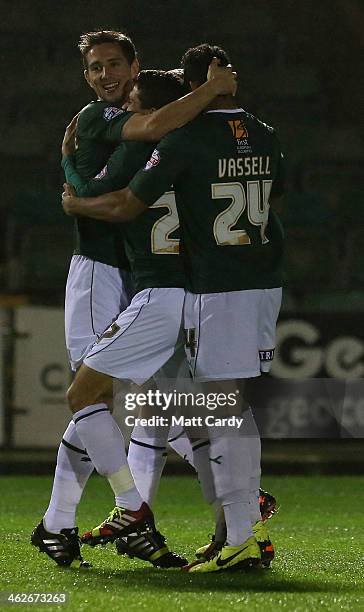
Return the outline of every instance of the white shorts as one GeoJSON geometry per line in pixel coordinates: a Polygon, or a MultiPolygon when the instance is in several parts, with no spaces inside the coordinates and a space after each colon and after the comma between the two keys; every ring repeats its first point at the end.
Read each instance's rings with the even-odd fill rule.
{"type": "Polygon", "coordinates": [[[136,294],[128,308],[118,316],[116,320],[91,349],[84,361],[87,366],[95,370],[118,379],[130,380],[140,385],[147,381],[168,361],[175,351],[182,323],[183,308],[185,293],[183,288],[155,288],[143,290],[136,294]]]}
{"type": "Polygon", "coordinates": [[[131,277],[130,273],[121,271],[117,268],[90,259],[81,255],[74,255],[71,260],[66,286],[65,309],[65,328],[66,344],[71,368],[75,371],[81,364],[86,355],[95,342],[110,324],[130,303],[133,294],[131,277]]]}
{"type": "Polygon", "coordinates": [[[275,330],[282,297],[282,288],[237,291],[222,293],[200,294],[186,293],[184,316],[184,324],[186,332],[186,352],[192,375],[198,381],[237,379],[259,376],[262,371],[268,372],[273,357],[275,345],[275,330]]]}

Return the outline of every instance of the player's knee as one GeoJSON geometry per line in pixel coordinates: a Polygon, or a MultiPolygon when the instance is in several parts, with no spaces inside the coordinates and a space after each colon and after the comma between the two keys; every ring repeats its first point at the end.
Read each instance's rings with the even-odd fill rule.
{"type": "Polygon", "coordinates": [[[68,405],[70,409],[73,414],[79,410],[80,410],[86,406],[93,403],[89,398],[85,398],[81,388],[77,383],[73,382],[69,388],[67,392],[67,397],[68,405]]]}
{"type": "Polygon", "coordinates": [[[105,394],[105,395],[100,396],[98,400],[100,403],[105,403],[107,406],[111,414],[113,413],[114,405],[114,399],[112,395],[105,394]]]}

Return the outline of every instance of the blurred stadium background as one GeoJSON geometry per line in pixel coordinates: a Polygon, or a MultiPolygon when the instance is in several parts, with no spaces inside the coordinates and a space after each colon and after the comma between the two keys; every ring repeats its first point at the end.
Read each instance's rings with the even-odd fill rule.
{"type": "Polygon", "coordinates": [[[255,0],[222,2],[189,0],[147,3],[141,0],[128,3],[112,0],[101,6],[97,0],[55,2],[44,0],[0,2],[5,18],[0,22],[2,67],[2,138],[0,142],[1,171],[3,175],[0,211],[0,438],[3,473],[27,469],[45,471],[55,459],[54,451],[68,418],[64,397],[70,378],[63,340],[63,299],[66,276],[72,249],[72,221],[64,215],[59,203],[63,174],[60,167],[60,145],[66,123],[92,96],[84,80],[77,44],[81,32],[96,28],[126,29],[136,43],[143,68],[176,68],[184,49],[208,40],[227,49],[239,74],[239,97],[243,107],[278,129],[287,161],[287,191],[282,218],[287,236],[285,260],[286,289],[278,333],[278,346],[273,376],[255,398],[264,439],[264,462],[267,469],[282,471],[363,471],[364,406],[363,402],[364,346],[363,318],[364,304],[364,202],[360,189],[364,147],[358,124],[363,73],[359,69],[364,43],[364,5],[362,0],[255,0]],[[343,452],[336,451],[339,439],[343,452]]]}

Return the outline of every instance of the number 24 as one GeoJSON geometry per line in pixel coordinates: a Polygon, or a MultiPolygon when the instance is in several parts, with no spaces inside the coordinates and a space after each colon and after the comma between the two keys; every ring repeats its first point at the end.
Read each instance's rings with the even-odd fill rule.
{"type": "Polygon", "coordinates": [[[232,229],[237,223],[246,208],[249,221],[253,226],[260,226],[262,245],[269,241],[265,235],[265,229],[268,222],[269,208],[269,198],[272,185],[272,180],[254,181],[248,181],[246,193],[242,184],[238,182],[226,183],[215,183],[211,185],[212,199],[225,199],[230,198],[231,204],[216,217],[213,228],[214,235],[217,245],[221,246],[232,245],[250,245],[251,241],[249,236],[245,230],[241,229],[232,229]],[[261,186],[262,184],[263,197],[261,197],[261,186]]]}

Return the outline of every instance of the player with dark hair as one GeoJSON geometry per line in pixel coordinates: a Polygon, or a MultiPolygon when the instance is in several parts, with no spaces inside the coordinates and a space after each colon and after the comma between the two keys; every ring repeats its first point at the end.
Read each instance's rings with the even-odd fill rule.
{"type": "Polygon", "coordinates": [[[153,111],[189,93],[189,89],[184,85],[177,73],[173,71],[151,70],[142,70],[136,77],[133,88],[129,95],[129,100],[127,106],[127,111],[138,112],[153,111]],[[137,107],[134,106],[136,101],[137,107]]]}
{"type": "MultiPolygon", "coordinates": [[[[173,192],[169,191],[161,197],[147,215],[123,227],[123,234],[126,250],[131,266],[136,291],[141,292],[152,287],[184,287],[184,273],[182,261],[178,255],[179,250],[178,221],[173,192]]],[[[124,142],[116,149],[99,177],[91,180],[86,183],[75,170],[71,158],[64,158],[64,166],[68,182],[75,186],[79,195],[87,196],[95,195],[119,188],[127,183],[141,166],[145,164],[153,148],[149,145],[135,142],[124,142]]],[[[165,461],[165,449],[167,441],[168,429],[136,426],[133,431],[128,459],[132,459],[131,467],[138,490],[143,493],[142,498],[150,503],[157,487],[165,461]],[[143,469],[137,469],[143,464],[143,469]]],[[[129,97],[128,110],[136,112],[147,113],[167,101],[179,97],[185,90],[178,71],[163,71],[147,70],[139,73],[132,91],[129,97]],[[144,106],[146,99],[150,105],[150,109],[144,106]]],[[[146,559],[144,544],[139,537],[129,536],[118,540],[118,551],[146,559]]],[[[83,540],[93,545],[114,539],[115,536],[108,519],[101,527],[84,536],[83,540]]],[[[201,452],[207,453],[205,447],[194,460],[201,479],[201,452]]],[[[164,310],[171,308],[162,293],[162,303],[159,309],[163,316],[164,310]]],[[[138,339],[139,344],[143,346],[143,337],[148,341],[148,330],[144,323],[143,336],[138,339]]],[[[117,326],[121,325],[124,318],[128,316],[129,308],[116,322],[117,326]]],[[[140,298],[139,293],[134,299],[138,302],[140,298]]],[[[141,363],[138,370],[144,369],[141,363]]],[[[208,454],[205,461],[208,465],[208,454]]],[[[203,489],[206,495],[206,484],[203,489]]]]}
{"type": "MultiPolygon", "coordinates": [[[[127,114],[122,109],[139,69],[134,47],[129,38],[119,32],[103,31],[83,34],[80,45],[85,67],[85,78],[99,99],[83,108],[78,117],[76,138],[77,144],[75,155],[77,169],[86,180],[100,172],[114,148],[123,139],[158,140],[162,135],[191,119],[221,90],[230,90],[234,85],[234,76],[229,70],[223,71],[215,65],[211,71],[211,79],[202,95],[194,96],[190,94],[158,111],[147,115],[127,114]]],[[[108,224],[90,219],[76,219],[76,246],[67,281],[65,315],[66,343],[72,368],[75,372],[89,349],[109,325],[130,302],[132,291],[119,233],[108,224]]],[[[43,520],[33,532],[32,541],[60,565],[70,565],[73,561],[82,563],[75,524],[75,508],[93,468],[88,456],[89,444],[82,443],[73,419],[65,432],[58,452],[57,465],[50,503],[43,520]]],[[[126,463],[125,452],[118,457],[125,467],[123,482],[118,481],[116,488],[130,490],[130,499],[139,499],[126,463]]],[[[114,421],[110,421],[108,429],[110,439],[118,435],[114,421]]],[[[108,406],[112,408],[112,393],[102,398],[108,406]]]]}
{"type": "MultiPolygon", "coordinates": [[[[282,248],[279,227],[270,207],[283,192],[281,150],[274,130],[237,106],[234,97],[229,95],[216,97],[206,113],[188,125],[162,139],[144,169],[139,172],[126,189],[93,199],[79,199],[64,195],[64,206],[68,211],[110,221],[130,221],[147,210],[170,185],[174,186],[183,242],[187,291],[184,323],[189,339],[187,352],[193,377],[207,384],[207,391],[215,389],[216,381],[229,380],[243,381],[267,371],[274,353],[275,327],[281,300],[281,285],[280,258],[282,248]]],[[[261,550],[254,535],[264,534],[264,525],[260,519],[258,496],[255,504],[249,505],[249,491],[254,456],[254,473],[259,476],[259,438],[233,430],[209,428],[211,463],[217,495],[221,499],[226,521],[226,541],[213,548],[211,557],[187,570],[194,572],[208,572],[255,565],[261,563],[261,550]]],[[[185,75],[193,90],[198,90],[207,75],[207,58],[216,55],[216,47],[202,45],[188,51],[183,59],[185,75]],[[200,74],[194,72],[200,63],[200,74]]],[[[101,360],[91,351],[83,367],[83,376],[76,379],[72,389],[80,402],[86,395],[86,386],[107,381],[97,378],[95,370],[102,371],[101,360]]],[[[253,419],[246,414],[246,420],[254,425],[253,419]]]]}
{"type": "Polygon", "coordinates": [[[119,31],[109,30],[102,30],[98,31],[88,32],[81,35],[78,47],[81,53],[85,70],[88,70],[89,59],[88,55],[90,51],[92,51],[94,47],[98,45],[111,43],[112,44],[117,44],[120,48],[127,63],[131,66],[136,59],[137,61],[137,52],[133,42],[126,34],[119,31]]]}
{"type": "MultiPolygon", "coordinates": [[[[163,285],[167,282],[180,283],[184,286],[184,273],[181,262],[175,256],[179,251],[178,219],[174,204],[173,193],[167,193],[158,201],[148,215],[143,216],[135,222],[124,225],[123,235],[136,289],[139,292],[147,287],[163,285]],[[160,233],[159,227],[163,228],[163,234],[156,238],[160,233]],[[152,251],[147,249],[152,243],[152,251]]],[[[119,145],[98,178],[85,182],[76,171],[70,157],[63,158],[67,181],[75,187],[79,196],[88,197],[115,190],[127,184],[138,168],[144,164],[152,150],[150,145],[133,142],[119,145]]],[[[132,434],[128,460],[138,489],[147,503],[151,505],[164,466],[167,437],[167,429],[139,426],[135,428],[132,434]]],[[[127,107],[130,111],[146,113],[168,101],[178,98],[184,91],[178,71],[168,71],[145,70],[139,73],[129,99],[127,107]]],[[[191,463],[197,469],[205,498],[208,503],[217,505],[208,458],[208,448],[198,440],[192,445],[184,434],[182,453],[188,455],[191,463]]],[[[272,505],[272,497],[261,491],[263,515],[267,512],[267,499],[272,505]]],[[[223,533],[224,525],[218,530],[223,533]]]]}
{"type": "Polygon", "coordinates": [[[224,49],[216,45],[203,44],[199,46],[189,49],[184,55],[181,61],[185,85],[190,87],[192,83],[201,85],[206,81],[207,75],[207,70],[209,63],[209,58],[213,57],[217,57],[220,66],[226,66],[231,63],[229,57],[224,49]]]}

